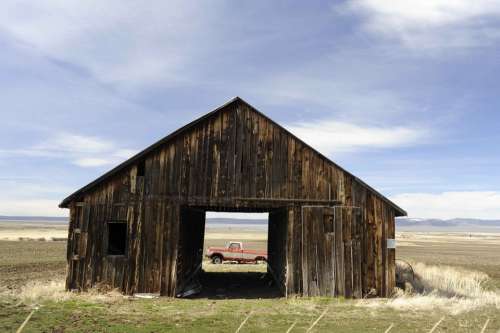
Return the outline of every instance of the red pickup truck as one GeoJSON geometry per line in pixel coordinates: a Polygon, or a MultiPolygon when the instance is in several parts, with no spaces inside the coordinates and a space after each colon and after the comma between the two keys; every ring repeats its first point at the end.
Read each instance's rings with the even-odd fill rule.
{"type": "Polygon", "coordinates": [[[227,243],[226,247],[222,248],[218,247],[209,247],[207,250],[206,257],[210,258],[213,264],[220,264],[224,261],[236,261],[239,263],[254,263],[260,261],[267,261],[267,251],[251,250],[244,250],[242,242],[236,242],[232,241],[227,243]]]}

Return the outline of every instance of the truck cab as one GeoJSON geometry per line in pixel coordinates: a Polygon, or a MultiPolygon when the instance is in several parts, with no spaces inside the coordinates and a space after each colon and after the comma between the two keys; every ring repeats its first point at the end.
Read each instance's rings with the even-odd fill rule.
{"type": "Polygon", "coordinates": [[[208,247],[206,256],[211,259],[213,264],[220,264],[224,261],[235,261],[239,263],[255,262],[267,260],[267,254],[265,251],[249,250],[244,250],[242,242],[232,241],[229,241],[224,248],[208,247]]]}

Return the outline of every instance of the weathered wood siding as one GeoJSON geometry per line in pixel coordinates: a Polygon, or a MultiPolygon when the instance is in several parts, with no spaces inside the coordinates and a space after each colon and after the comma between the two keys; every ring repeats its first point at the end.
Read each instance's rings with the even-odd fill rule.
{"type": "Polygon", "coordinates": [[[287,225],[288,211],[285,207],[284,209],[275,209],[269,213],[268,226],[268,246],[267,250],[268,254],[268,271],[273,277],[278,287],[280,287],[283,295],[286,295],[286,278],[287,270],[286,266],[287,230],[287,225]]]}
{"type": "Polygon", "coordinates": [[[362,283],[362,258],[366,256],[362,251],[363,221],[360,208],[340,206],[331,207],[311,206],[304,206],[301,213],[303,222],[302,227],[302,254],[301,258],[303,287],[302,294],[309,296],[339,296],[361,298],[363,294],[362,283]]]}
{"type": "MultiPolygon", "coordinates": [[[[284,233],[285,239],[270,233],[270,250],[282,249],[272,264],[283,271],[278,274],[288,294],[332,293],[327,287],[313,285],[308,275],[304,273],[310,263],[307,259],[314,237],[323,237],[325,242],[334,242],[321,235],[318,223],[312,217],[302,221],[302,205],[338,205],[360,207],[359,238],[360,245],[352,252],[361,266],[360,274],[362,293],[366,294],[373,289],[382,297],[390,293],[394,285],[394,250],[387,250],[386,238],[394,238],[394,218],[396,211],[390,203],[338,166],[325,158],[245,103],[236,101],[178,134],[131,165],[76,198],[71,205],[68,251],[68,272],[67,287],[83,289],[99,284],[120,289],[127,293],[142,292],[160,292],[165,295],[173,296],[186,271],[180,257],[185,256],[185,237],[181,237],[181,213],[184,208],[243,211],[269,211],[281,208],[279,221],[285,221],[275,227],[284,233]],[[107,225],[108,221],[126,221],[129,229],[126,256],[106,256],[107,225]],[[303,242],[304,235],[313,235],[309,243],[303,242]],[[79,234],[75,232],[81,223],[79,234]]],[[[358,296],[352,285],[346,285],[358,296]]],[[[318,279],[331,278],[326,274],[318,279]]]]}
{"type": "Polygon", "coordinates": [[[195,274],[201,267],[203,257],[203,246],[205,227],[205,211],[197,209],[189,209],[185,208],[181,210],[180,230],[178,246],[177,264],[176,292],[182,291],[191,281],[195,274]]]}

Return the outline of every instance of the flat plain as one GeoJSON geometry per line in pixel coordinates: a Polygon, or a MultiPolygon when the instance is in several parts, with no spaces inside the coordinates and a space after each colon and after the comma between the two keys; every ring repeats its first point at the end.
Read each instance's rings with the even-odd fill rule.
{"type": "MultiPolygon", "coordinates": [[[[53,230],[40,236],[39,225],[23,227],[22,233],[17,233],[4,224],[0,226],[0,332],[15,332],[32,311],[32,315],[22,332],[236,332],[241,325],[240,332],[286,332],[291,328],[290,332],[331,332],[404,332],[430,332],[437,323],[433,332],[500,332],[500,233],[397,232],[397,257],[408,262],[425,278],[429,277],[429,285],[437,282],[436,290],[424,295],[399,294],[389,299],[352,300],[323,298],[277,298],[276,290],[265,276],[266,266],[253,264],[245,265],[230,264],[214,265],[205,259],[203,266],[209,285],[199,297],[192,299],[173,299],[167,298],[141,299],[123,296],[117,292],[99,293],[95,291],[80,294],[64,292],[65,261],[66,241],[12,240],[17,237],[42,238],[60,237],[65,231],[65,225],[50,226],[53,230]],[[9,241],[4,239],[8,233],[9,241]]],[[[228,240],[242,241],[250,248],[266,248],[266,234],[264,229],[246,229],[222,226],[207,228],[205,246],[222,245],[228,240]]]]}

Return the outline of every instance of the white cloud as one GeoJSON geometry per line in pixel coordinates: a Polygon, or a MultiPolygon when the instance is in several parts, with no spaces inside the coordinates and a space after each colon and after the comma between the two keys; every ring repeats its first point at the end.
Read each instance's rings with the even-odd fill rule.
{"type": "Polygon", "coordinates": [[[500,2],[493,0],[422,0],[418,1],[354,0],[342,6],[334,8],[352,13],[365,15],[364,29],[370,32],[381,35],[400,39],[404,45],[414,48],[432,48],[453,46],[466,47],[490,43],[500,37],[499,25],[494,21],[500,19],[500,2]]]}
{"type": "Polygon", "coordinates": [[[291,132],[324,154],[328,155],[341,152],[351,152],[366,149],[390,148],[420,144],[426,141],[428,135],[427,131],[419,129],[399,126],[389,127],[362,126],[350,123],[331,120],[325,120],[316,122],[297,124],[286,126],[291,132]]]}
{"type": "Polygon", "coordinates": [[[370,10],[378,15],[386,17],[389,21],[387,24],[397,24],[398,26],[424,24],[430,26],[439,26],[467,21],[473,18],[490,15],[500,15],[500,4],[494,0],[479,0],[475,1],[463,0],[422,0],[417,2],[405,1],[364,0],[350,1],[350,6],[361,9],[370,10]]]}
{"type": "Polygon", "coordinates": [[[2,199],[0,202],[0,215],[13,216],[57,216],[63,217],[68,216],[68,212],[66,209],[62,209],[58,208],[59,200],[39,199],[2,199]]]}
{"type": "Polygon", "coordinates": [[[90,73],[103,82],[135,84],[172,81],[177,82],[187,79],[185,69],[194,57],[201,56],[208,42],[207,36],[213,26],[207,22],[217,11],[217,5],[212,2],[194,4],[181,1],[154,1],[145,5],[140,2],[125,2],[116,0],[104,1],[58,1],[43,0],[35,2],[27,1],[3,1],[0,13],[0,28],[24,43],[32,46],[44,55],[73,64],[90,73]]]}
{"type": "Polygon", "coordinates": [[[391,196],[390,199],[407,211],[410,217],[425,218],[438,218],[442,219],[463,218],[500,219],[500,192],[494,191],[454,191],[456,192],[428,193],[407,193],[391,196]]]}
{"type": "Polygon", "coordinates": [[[14,149],[0,149],[0,154],[34,157],[42,157],[68,160],[73,164],[82,167],[97,167],[107,165],[117,164],[133,156],[137,151],[135,150],[117,147],[112,141],[92,136],[85,136],[66,133],[58,133],[48,138],[40,143],[28,148],[14,149]]]}
{"type": "Polygon", "coordinates": [[[49,181],[33,179],[4,178],[0,180],[0,186],[2,190],[0,193],[0,215],[17,216],[67,216],[69,211],[57,208],[60,200],[65,194],[70,193],[75,189],[59,185],[49,181]]]}
{"type": "Polygon", "coordinates": [[[103,153],[112,150],[114,146],[112,142],[97,137],[77,135],[66,133],[58,133],[44,142],[35,146],[33,150],[46,151],[67,152],[90,153],[103,153]]]}

